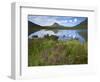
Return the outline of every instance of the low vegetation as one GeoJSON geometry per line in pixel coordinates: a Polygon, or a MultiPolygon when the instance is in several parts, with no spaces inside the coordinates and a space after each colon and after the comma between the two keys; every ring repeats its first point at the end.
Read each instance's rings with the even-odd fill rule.
{"type": "Polygon", "coordinates": [[[87,48],[87,44],[86,42],[82,44],[77,40],[71,40],[63,41],[57,40],[57,37],[51,36],[52,37],[46,36],[45,38],[41,38],[29,39],[28,42],[28,66],[43,66],[47,65],[45,66],[50,65],[61,65],[76,64],[87,64],[88,62],[87,48]]]}

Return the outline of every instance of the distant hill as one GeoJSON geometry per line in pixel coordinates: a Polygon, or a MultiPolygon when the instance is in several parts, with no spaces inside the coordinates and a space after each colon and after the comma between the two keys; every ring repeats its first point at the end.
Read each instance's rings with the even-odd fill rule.
{"type": "Polygon", "coordinates": [[[85,20],[79,24],[75,26],[71,27],[64,26],[57,23],[52,24],[54,25],[48,26],[44,26],[49,29],[49,28],[54,29],[87,29],[88,24],[88,20],[87,19],[85,20]]]}
{"type": "Polygon", "coordinates": [[[32,26],[42,27],[40,25],[33,23],[30,21],[28,21],[28,27],[34,27],[32,26]]]}
{"type": "Polygon", "coordinates": [[[35,31],[39,28],[43,28],[41,26],[31,22],[32,21],[28,21],[28,35],[33,32],[33,29],[35,31]]]}
{"type": "Polygon", "coordinates": [[[37,24],[33,23],[29,21],[28,22],[28,35],[32,33],[33,32],[35,32],[42,29],[51,29],[49,30],[54,29],[63,29],[67,30],[76,29],[87,29],[88,27],[88,19],[86,19],[86,20],[77,25],[73,27],[69,27],[63,26],[57,23],[52,24],[54,25],[48,26],[41,26],[37,24]]]}
{"type": "Polygon", "coordinates": [[[55,22],[55,23],[50,26],[51,27],[63,27],[63,26],[55,22]]]}
{"type": "Polygon", "coordinates": [[[76,28],[83,29],[87,29],[88,25],[88,19],[86,19],[86,20],[75,26],[73,27],[76,28]]]}

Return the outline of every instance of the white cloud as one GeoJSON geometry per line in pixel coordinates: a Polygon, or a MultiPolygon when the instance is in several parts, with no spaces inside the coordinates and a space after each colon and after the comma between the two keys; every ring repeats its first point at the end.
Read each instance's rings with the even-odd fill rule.
{"type": "Polygon", "coordinates": [[[68,21],[71,23],[74,21],[70,20],[68,21]]]}
{"type": "Polygon", "coordinates": [[[75,17],[74,22],[77,22],[77,18],[76,19],[75,17]]]}
{"type": "Polygon", "coordinates": [[[34,23],[38,24],[42,26],[49,26],[56,22],[62,25],[66,26],[70,26],[71,27],[76,25],[83,21],[84,21],[85,18],[83,17],[69,17],[65,16],[67,17],[61,16],[36,16],[32,15],[34,16],[28,16],[28,20],[34,23]]]}
{"type": "Polygon", "coordinates": [[[34,17],[33,15],[33,19],[31,16],[29,19],[30,21],[40,25],[42,26],[46,26],[51,25],[55,22],[56,22],[56,18],[54,17],[44,16],[40,16],[34,17]]]}

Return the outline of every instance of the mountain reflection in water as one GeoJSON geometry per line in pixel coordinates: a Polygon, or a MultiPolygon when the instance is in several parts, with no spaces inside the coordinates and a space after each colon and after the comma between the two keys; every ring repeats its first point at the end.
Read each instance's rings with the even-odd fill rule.
{"type": "Polygon", "coordinates": [[[37,36],[39,38],[44,38],[45,35],[49,35],[49,36],[53,35],[58,37],[58,40],[64,40],[62,41],[73,39],[78,40],[82,43],[86,41],[85,36],[83,36],[79,33],[85,33],[88,31],[86,30],[57,30],[56,32],[53,30],[49,30],[43,29],[32,33],[29,35],[29,39],[33,39],[34,36],[37,36]]]}

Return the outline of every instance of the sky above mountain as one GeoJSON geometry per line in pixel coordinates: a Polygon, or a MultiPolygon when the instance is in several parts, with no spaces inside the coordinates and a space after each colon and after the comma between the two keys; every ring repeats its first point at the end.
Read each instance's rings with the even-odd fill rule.
{"type": "Polygon", "coordinates": [[[43,26],[50,26],[54,24],[55,23],[57,23],[64,26],[72,27],[77,25],[84,21],[87,17],[81,17],[67,16],[45,16],[33,15],[29,15],[28,17],[28,21],[30,21],[36,24],[43,26]]]}

